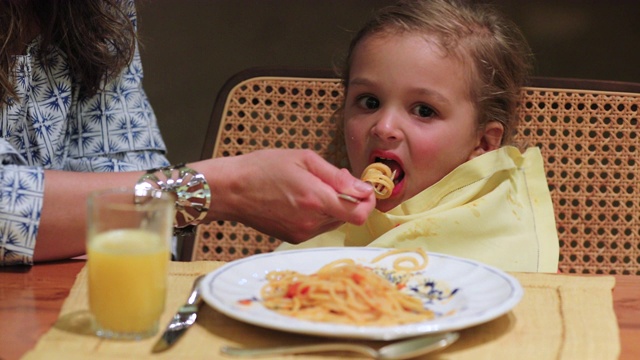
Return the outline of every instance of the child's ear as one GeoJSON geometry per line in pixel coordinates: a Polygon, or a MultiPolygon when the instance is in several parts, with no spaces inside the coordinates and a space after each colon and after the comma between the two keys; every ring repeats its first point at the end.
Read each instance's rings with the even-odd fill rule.
{"type": "Polygon", "coordinates": [[[504,127],[500,122],[496,121],[491,121],[486,124],[485,128],[481,131],[479,139],[479,143],[469,156],[469,160],[481,155],[489,151],[498,149],[501,145],[502,138],[504,131],[504,127]]]}

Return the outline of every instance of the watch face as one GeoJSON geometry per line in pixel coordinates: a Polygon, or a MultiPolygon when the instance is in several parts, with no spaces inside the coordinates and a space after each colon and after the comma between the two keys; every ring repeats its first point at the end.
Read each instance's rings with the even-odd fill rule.
{"type": "Polygon", "coordinates": [[[178,168],[174,167],[163,168],[149,171],[144,175],[140,179],[135,186],[136,201],[141,202],[148,197],[149,190],[158,190],[173,194],[176,200],[175,209],[174,226],[179,228],[191,225],[195,225],[205,218],[208,211],[211,199],[211,194],[209,186],[204,176],[192,169],[183,166],[178,168]]]}

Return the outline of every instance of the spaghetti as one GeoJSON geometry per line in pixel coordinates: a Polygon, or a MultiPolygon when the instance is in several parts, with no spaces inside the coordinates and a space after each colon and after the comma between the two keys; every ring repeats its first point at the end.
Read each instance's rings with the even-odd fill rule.
{"type": "MultiPolygon", "coordinates": [[[[307,275],[292,271],[272,271],[267,274],[268,283],[260,290],[264,307],[289,316],[314,321],[376,326],[387,326],[418,322],[434,318],[433,312],[425,308],[420,299],[401,291],[406,285],[406,277],[401,276],[396,279],[405,279],[394,283],[375,273],[372,268],[357,264],[351,259],[340,259],[323,266],[317,273],[307,275]]],[[[402,273],[424,269],[427,263],[427,254],[421,249],[416,250],[392,250],[381,255],[370,262],[375,263],[389,256],[411,251],[418,254],[421,261],[412,256],[400,256],[393,262],[393,272],[402,273]]]]}
{"type": "Polygon", "coordinates": [[[376,198],[381,199],[385,199],[391,196],[394,186],[393,178],[395,173],[392,173],[391,169],[387,165],[377,162],[379,163],[373,163],[366,167],[361,176],[362,180],[373,185],[376,198]]]}

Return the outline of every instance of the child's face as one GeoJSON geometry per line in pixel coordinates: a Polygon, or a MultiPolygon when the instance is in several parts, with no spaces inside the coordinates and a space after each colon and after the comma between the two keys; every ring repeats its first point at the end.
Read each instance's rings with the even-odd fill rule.
{"type": "Polygon", "coordinates": [[[354,50],[346,95],[344,112],[345,138],[348,154],[354,175],[359,177],[366,166],[383,158],[392,170],[396,170],[395,187],[390,198],[378,201],[377,210],[388,211],[437,182],[459,165],[482,152],[482,136],[479,132],[476,119],[476,109],[469,96],[470,92],[468,80],[469,69],[454,57],[447,57],[424,36],[405,33],[398,35],[376,35],[365,38],[354,50]]]}

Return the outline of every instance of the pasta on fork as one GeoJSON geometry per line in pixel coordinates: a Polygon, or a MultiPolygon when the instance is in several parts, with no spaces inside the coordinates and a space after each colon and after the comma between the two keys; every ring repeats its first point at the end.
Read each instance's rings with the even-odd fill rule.
{"type": "Polygon", "coordinates": [[[375,162],[366,167],[361,176],[362,181],[369,182],[374,188],[376,199],[385,199],[391,196],[394,186],[393,179],[395,175],[388,166],[379,162],[375,162]]]}

